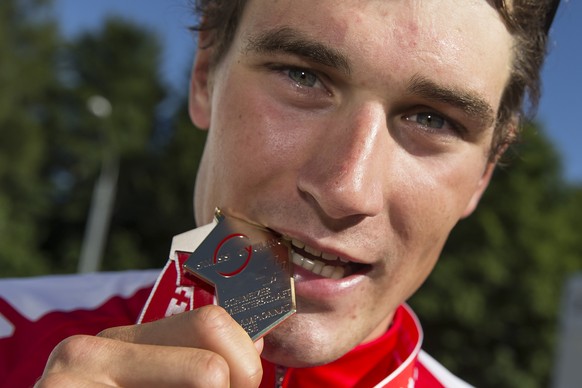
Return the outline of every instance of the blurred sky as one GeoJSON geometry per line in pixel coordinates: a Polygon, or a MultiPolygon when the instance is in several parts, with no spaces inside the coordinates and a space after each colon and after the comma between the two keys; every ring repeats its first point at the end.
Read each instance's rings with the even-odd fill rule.
{"type": "MultiPolygon", "coordinates": [[[[552,140],[562,155],[566,179],[582,184],[582,0],[562,0],[551,34],[550,54],[547,60],[543,73],[544,86],[543,95],[538,114],[539,121],[544,125],[552,140]]],[[[74,0],[54,0],[56,17],[60,21],[62,33],[66,36],[73,36],[83,30],[98,28],[104,18],[110,15],[118,15],[135,21],[150,28],[159,34],[164,47],[162,69],[164,80],[178,93],[186,93],[188,78],[187,70],[194,52],[194,41],[187,29],[194,19],[192,12],[187,6],[188,0],[96,0],[92,1],[74,0]]]]}

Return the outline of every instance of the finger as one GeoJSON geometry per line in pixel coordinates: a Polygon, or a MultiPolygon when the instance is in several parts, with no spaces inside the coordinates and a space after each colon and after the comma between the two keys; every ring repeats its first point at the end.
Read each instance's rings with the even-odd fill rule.
{"type": "Polygon", "coordinates": [[[207,350],[178,347],[169,347],[154,345],[133,344],[111,339],[86,336],[75,336],[64,341],[51,353],[41,387],[84,386],[80,381],[92,381],[87,386],[141,387],[148,386],[181,387],[185,386],[200,387],[229,387],[229,369],[225,360],[218,354],[207,350]]]}
{"type": "Polygon", "coordinates": [[[231,384],[236,387],[258,386],[262,377],[262,368],[258,351],[249,336],[235,320],[221,307],[210,305],[188,312],[157,321],[135,326],[128,326],[110,329],[102,332],[100,336],[133,343],[154,345],[187,347],[205,349],[219,354],[225,359],[229,367],[231,384]]]}

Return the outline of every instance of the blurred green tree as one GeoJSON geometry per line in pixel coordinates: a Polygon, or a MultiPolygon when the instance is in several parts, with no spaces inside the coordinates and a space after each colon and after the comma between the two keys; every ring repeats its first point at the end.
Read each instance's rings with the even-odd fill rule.
{"type": "Polygon", "coordinates": [[[524,131],[523,140],[515,149],[515,156],[508,166],[498,169],[475,214],[459,223],[453,231],[435,270],[421,290],[410,301],[422,319],[426,332],[426,348],[452,370],[478,386],[529,387],[548,386],[553,362],[557,319],[562,286],[568,275],[582,268],[582,241],[579,236],[582,229],[581,205],[581,188],[564,182],[561,175],[560,158],[538,125],[529,124],[524,131]]]}
{"type": "Polygon", "coordinates": [[[173,235],[194,227],[192,199],[195,176],[206,133],[194,129],[188,117],[186,99],[182,95],[177,110],[168,105],[166,87],[160,82],[159,69],[161,50],[155,34],[126,20],[111,18],[98,30],[85,32],[68,42],[61,40],[51,13],[51,0],[5,0],[0,5],[0,230],[0,276],[27,276],[46,273],[76,272],[94,187],[100,173],[110,160],[116,161],[119,175],[114,192],[115,202],[102,269],[112,270],[161,266],[165,261],[173,235]]]}
{"type": "MultiPolygon", "coordinates": [[[[114,200],[113,222],[108,228],[105,256],[115,256],[114,263],[109,268],[143,268],[141,246],[143,242],[140,228],[127,230],[116,219],[123,219],[129,208],[133,208],[149,190],[157,190],[154,183],[128,198],[124,191],[136,185],[151,173],[148,160],[157,152],[154,140],[160,122],[158,109],[167,94],[158,74],[161,50],[156,35],[123,19],[111,18],[97,31],[88,31],[75,38],[66,49],[60,70],[61,81],[67,86],[68,93],[61,106],[62,117],[50,144],[52,152],[49,167],[52,175],[60,185],[55,193],[53,211],[46,223],[50,233],[42,247],[51,255],[51,264],[62,272],[76,271],[91,201],[95,197],[97,180],[113,168],[111,196],[114,200]]],[[[140,208],[140,219],[156,216],[154,202],[140,208]]],[[[106,211],[98,208],[97,213],[106,211]]]]}
{"type": "Polygon", "coordinates": [[[52,120],[55,104],[55,96],[59,94],[57,72],[59,39],[55,23],[50,17],[50,3],[44,0],[3,0],[0,4],[0,197],[0,276],[47,273],[49,265],[37,242],[45,238],[45,231],[38,221],[50,208],[49,183],[43,177],[46,158],[48,133],[44,130],[52,120]]]}
{"type": "Polygon", "coordinates": [[[193,197],[195,177],[205,140],[206,133],[195,128],[189,118],[185,101],[176,113],[166,124],[165,140],[158,145],[155,152],[128,160],[127,170],[131,172],[131,176],[120,180],[119,192],[116,209],[113,220],[112,241],[106,253],[105,269],[138,268],[149,268],[162,267],[167,260],[172,236],[195,227],[193,207],[193,197]],[[118,257],[131,258],[131,262],[120,263],[118,257]]]}

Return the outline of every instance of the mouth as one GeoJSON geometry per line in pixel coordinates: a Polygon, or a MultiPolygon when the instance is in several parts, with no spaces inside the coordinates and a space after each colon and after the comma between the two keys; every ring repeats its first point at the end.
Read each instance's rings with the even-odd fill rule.
{"type": "Polygon", "coordinates": [[[284,237],[291,245],[292,251],[292,263],[312,273],[320,276],[324,278],[335,279],[341,279],[361,271],[371,265],[353,262],[339,256],[329,253],[320,251],[312,247],[308,246],[304,243],[295,239],[284,237]]]}

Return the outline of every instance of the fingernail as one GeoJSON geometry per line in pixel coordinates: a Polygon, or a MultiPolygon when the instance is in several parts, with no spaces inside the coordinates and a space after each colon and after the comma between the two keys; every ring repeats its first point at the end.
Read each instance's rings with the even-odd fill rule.
{"type": "Polygon", "coordinates": [[[263,338],[261,338],[254,343],[255,347],[257,350],[259,354],[263,351],[264,343],[264,342],[263,338]]]}

